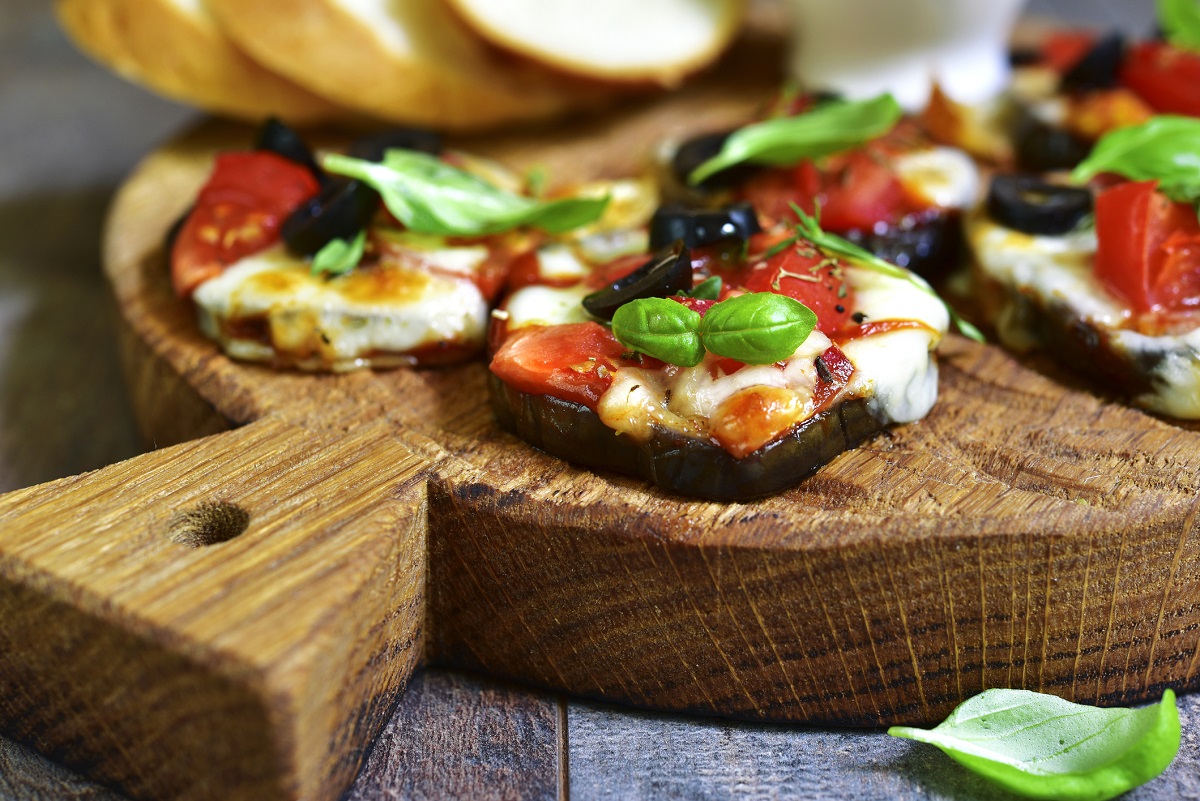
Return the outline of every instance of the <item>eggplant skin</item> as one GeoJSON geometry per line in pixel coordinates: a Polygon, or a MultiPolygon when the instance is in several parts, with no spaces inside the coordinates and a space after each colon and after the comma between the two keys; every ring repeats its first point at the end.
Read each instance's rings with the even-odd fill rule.
{"type": "Polygon", "coordinates": [[[947,211],[909,226],[891,226],[879,233],[871,231],[856,230],[845,233],[844,237],[884,260],[910,270],[930,280],[943,280],[965,261],[968,252],[962,228],[962,215],[955,211],[947,211]]]}
{"type": "Polygon", "coordinates": [[[1028,349],[1024,343],[1032,340],[1054,356],[1057,361],[1077,374],[1114,388],[1123,395],[1133,398],[1152,395],[1155,391],[1154,371],[1168,354],[1167,349],[1132,351],[1118,347],[1112,340],[1110,330],[1095,324],[1064,303],[1046,302],[1034,295],[1009,288],[998,288],[1006,302],[995,317],[1002,341],[1008,344],[1013,335],[1005,331],[1020,330],[1019,341],[1011,344],[1017,350],[1028,349]]]}
{"type": "Polygon", "coordinates": [[[747,501],[776,493],[795,485],[843,452],[884,429],[890,421],[869,398],[848,399],[798,425],[787,435],[738,460],[716,444],[658,427],[644,443],[615,433],[588,407],[552,396],[526,394],[510,387],[493,374],[489,374],[489,397],[499,425],[547,453],[589,468],[607,470],[642,477],[668,492],[712,501],[747,501]]]}

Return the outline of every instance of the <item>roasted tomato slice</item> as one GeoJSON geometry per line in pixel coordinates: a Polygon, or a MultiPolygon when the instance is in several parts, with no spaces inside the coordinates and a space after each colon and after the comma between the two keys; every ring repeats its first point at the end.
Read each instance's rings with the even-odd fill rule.
{"type": "Polygon", "coordinates": [[[1119,75],[1120,82],[1131,89],[1160,113],[1173,113],[1200,117],[1200,54],[1180,49],[1163,42],[1145,42],[1133,46],[1126,54],[1119,75]]]}
{"type": "Polygon", "coordinates": [[[176,294],[186,298],[202,283],[214,277],[239,259],[268,247],[279,239],[279,229],[286,217],[301,203],[317,193],[320,186],[307,168],[269,152],[257,151],[217,155],[214,171],[199,194],[194,207],[179,232],[171,252],[171,273],[176,294]]]}
{"type": "Polygon", "coordinates": [[[1060,73],[1066,73],[1081,60],[1096,43],[1096,37],[1093,33],[1078,31],[1063,31],[1050,34],[1040,46],[1041,64],[1060,73]]]}
{"type": "Polygon", "coordinates": [[[745,197],[763,214],[776,219],[789,219],[794,216],[791,207],[793,203],[809,214],[814,214],[819,204],[821,226],[827,230],[842,233],[853,230],[873,230],[878,224],[895,225],[907,215],[924,209],[927,205],[913,200],[882,154],[865,148],[827,158],[820,165],[807,160],[793,168],[768,171],[749,181],[744,190],[745,197]]]}
{"type": "Polygon", "coordinates": [[[1101,192],[1095,202],[1098,245],[1094,268],[1097,278],[1114,294],[1125,301],[1138,313],[1180,311],[1200,306],[1200,225],[1195,208],[1188,204],[1174,202],[1156,190],[1156,181],[1124,183],[1101,192]]]}
{"type": "Polygon", "coordinates": [[[843,276],[840,262],[825,255],[805,240],[800,240],[796,245],[787,247],[770,257],[753,263],[741,281],[747,291],[754,292],[774,292],[792,297],[810,308],[817,316],[819,329],[828,334],[836,331],[847,324],[854,304],[853,289],[843,276]]]}
{"type": "Polygon", "coordinates": [[[599,398],[610,387],[613,371],[630,363],[621,358],[628,350],[615,339],[610,330],[597,323],[587,322],[552,326],[531,326],[514,331],[496,353],[491,364],[491,371],[512,388],[528,394],[553,396],[585,405],[594,411],[599,398]]]}

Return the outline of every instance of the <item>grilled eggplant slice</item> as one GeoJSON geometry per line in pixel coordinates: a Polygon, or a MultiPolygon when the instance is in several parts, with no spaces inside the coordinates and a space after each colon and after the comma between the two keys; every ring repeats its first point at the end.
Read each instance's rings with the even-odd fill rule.
{"type": "Polygon", "coordinates": [[[589,467],[638,476],[669,492],[715,501],[746,501],[778,492],[799,482],[842,453],[882,430],[890,422],[877,404],[857,397],[839,404],[800,423],[785,436],[738,460],[718,445],[658,427],[648,440],[638,442],[627,436],[618,436],[597,414],[581,404],[546,395],[532,395],[515,390],[490,373],[488,394],[499,425],[545,452],[589,467]]]}

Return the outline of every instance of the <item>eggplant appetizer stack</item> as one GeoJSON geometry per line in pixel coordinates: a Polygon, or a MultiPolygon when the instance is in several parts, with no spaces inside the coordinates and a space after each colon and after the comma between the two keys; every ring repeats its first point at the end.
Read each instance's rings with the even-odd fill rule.
{"type": "Polygon", "coordinates": [[[916,421],[927,414],[937,397],[937,369],[932,354],[949,324],[948,310],[922,280],[821,229],[815,220],[800,210],[798,226],[762,232],[752,207],[739,203],[721,210],[694,212],[669,207],[659,210],[651,224],[652,256],[616,260],[574,280],[535,275],[492,312],[492,400],[500,423],[545,451],[585,465],[639,475],[672,492],[716,500],[747,500],[791,486],[837,455],[890,424],[916,421]]]}
{"type": "Polygon", "coordinates": [[[990,298],[990,312],[1003,343],[1018,350],[1045,344],[1069,367],[1082,370],[1149,411],[1184,419],[1200,419],[1200,227],[1196,205],[1200,195],[1200,119],[1160,115],[1141,125],[1108,133],[1070,176],[1051,180],[1029,175],[999,175],[993,180],[986,208],[970,220],[969,238],[975,254],[980,297],[990,298]]]}
{"type": "Polygon", "coordinates": [[[202,330],[234,358],[308,370],[330,370],[448,363],[468,358],[483,348],[489,309],[503,286],[512,264],[545,239],[600,222],[609,200],[601,196],[542,200],[523,193],[518,179],[499,166],[459,152],[443,152],[438,136],[422,130],[403,129],[360,139],[343,154],[327,154],[319,161],[290,128],[273,120],[263,127],[255,150],[218,155],[213,172],[170,243],[171,272],[177,295],[194,300],[202,330]]]}
{"type": "Polygon", "coordinates": [[[764,120],[733,131],[718,132],[690,139],[668,154],[667,194],[691,204],[711,205],[740,200],[752,203],[766,227],[796,222],[796,209],[819,218],[823,229],[848,239],[883,259],[931,278],[942,277],[961,264],[965,253],[961,223],[962,214],[976,203],[980,182],[977,166],[963,150],[934,144],[887,94],[866,101],[848,102],[826,95],[781,99],[776,113],[764,120]]]}
{"type": "Polygon", "coordinates": [[[898,264],[937,276],[960,264],[962,212],[976,202],[978,170],[965,153],[929,143],[887,94],[864,102],[805,96],[782,102],[781,113],[735,131],[705,135],[685,142],[670,153],[665,192],[677,201],[660,208],[650,223],[650,253],[602,264],[564,280],[560,274],[530,273],[492,315],[492,400],[500,422],[544,450],[582,464],[640,475],[668,491],[717,500],[744,500],[788,488],[843,451],[891,424],[916,421],[927,414],[937,398],[937,368],[932,353],[948,328],[950,313],[925,282],[898,264]]]}

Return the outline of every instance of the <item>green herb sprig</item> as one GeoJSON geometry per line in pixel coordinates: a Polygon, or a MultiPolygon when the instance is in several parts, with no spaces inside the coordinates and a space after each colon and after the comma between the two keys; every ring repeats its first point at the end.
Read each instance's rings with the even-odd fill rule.
{"type": "Polygon", "coordinates": [[[1185,50],[1200,51],[1200,4],[1193,0],[1158,0],[1156,5],[1158,20],[1170,44],[1185,50]]]}
{"type": "Polygon", "coordinates": [[[1051,695],[1021,690],[991,689],[961,703],[943,723],[930,730],[907,727],[890,727],[888,734],[935,745],[957,762],[1012,792],[1032,798],[1066,801],[1105,801],[1142,784],[1160,774],[1171,763],[1180,746],[1181,728],[1173,691],[1165,690],[1161,703],[1140,709],[1100,708],[1072,703],[1051,695]]]}
{"type": "Polygon", "coordinates": [[[789,165],[807,159],[819,158],[859,146],[890,131],[903,115],[902,109],[890,94],[883,94],[866,101],[832,101],[800,115],[774,118],[746,126],[736,131],[726,139],[719,153],[696,167],[687,179],[694,185],[722,170],[746,162],[771,165],[789,165]]]}
{"type": "Polygon", "coordinates": [[[316,275],[324,273],[335,275],[342,275],[355,268],[361,260],[365,250],[366,230],[364,229],[357,234],[352,240],[336,239],[330,241],[319,250],[312,259],[311,274],[316,275]]]}
{"type": "Polygon", "coordinates": [[[741,294],[712,305],[703,316],[678,302],[663,298],[645,298],[632,301],[620,307],[612,318],[612,331],[617,340],[630,349],[672,364],[691,368],[699,364],[707,352],[755,365],[776,363],[792,355],[816,327],[817,317],[811,309],[789,297],[769,292],[741,294]]]}
{"type": "Polygon", "coordinates": [[[956,329],[964,336],[976,342],[984,342],[985,338],[976,327],[964,319],[945,301],[939,296],[925,280],[908,270],[889,263],[861,247],[835,234],[823,230],[819,223],[819,216],[810,216],[793,203],[792,208],[798,219],[797,236],[791,240],[776,246],[775,252],[796,243],[800,238],[809,240],[819,249],[828,254],[846,258],[861,266],[876,272],[906,281],[940,301],[943,305],[956,329]]]}
{"type": "Polygon", "coordinates": [[[503,190],[474,175],[424,153],[409,150],[393,149],[386,152],[382,162],[373,162],[337,154],[327,154],[321,163],[328,172],[361,180],[379,192],[388,210],[411,231],[451,236],[478,236],[529,226],[552,234],[563,233],[591,223],[601,217],[609,198],[573,198],[545,201],[503,190]]]}
{"type": "Polygon", "coordinates": [[[1136,181],[1157,180],[1161,191],[1176,201],[1195,202],[1200,199],[1200,119],[1173,115],[1159,115],[1140,125],[1114,130],[1103,136],[1086,159],[1075,168],[1071,176],[1073,181],[1083,183],[1101,173],[1115,173],[1136,181]]]}

